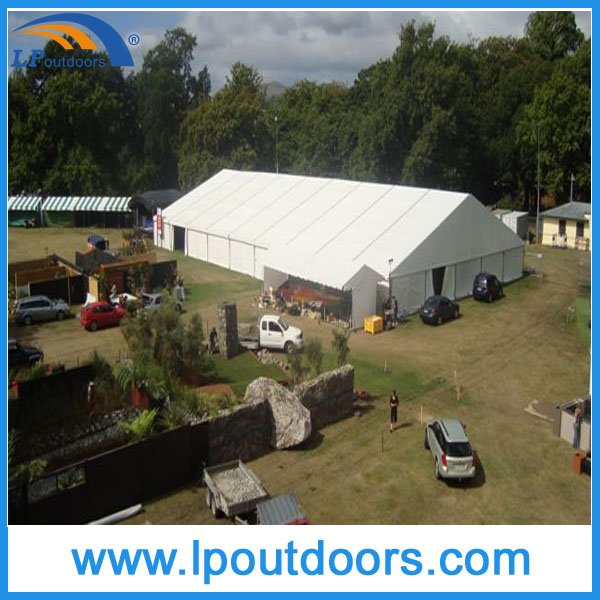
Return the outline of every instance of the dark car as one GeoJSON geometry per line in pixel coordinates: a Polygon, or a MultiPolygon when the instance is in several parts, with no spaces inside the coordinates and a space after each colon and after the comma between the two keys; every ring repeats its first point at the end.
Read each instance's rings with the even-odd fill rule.
{"type": "Polygon", "coordinates": [[[15,371],[32,365],[43,360],[44,356],[42,351],[38,348],[31,346],[22,345],[16,340],[12,338],[8,340],[8,367],[9,371],[15,371]]]}
{"type": "Polygon", "coordinates": [[[419,312],[421,320],[425,323],[439,325],[448,320],[459,318],[460,310],[458,303],[452,301],[445,296],[435,295],[426,299],[419,312]]]}
{"type": "Polygon", "coordinates": [[[125,309],[120,305],[113,305],[105,301],[94,302],[88,305],[82,305],[80,311],[80,322],[87,330],[94,331],[100,328],[118,326],[121,320],[125,315],[125,309]]]}
{"type": "Polygon", "coordinates": [[[485,272],[483,272],[476,275],[473,284],[473,297],[478,300],[485,300],[489,302],[504,297],[503,288],[502,284],[495,275],[485,272]]]}

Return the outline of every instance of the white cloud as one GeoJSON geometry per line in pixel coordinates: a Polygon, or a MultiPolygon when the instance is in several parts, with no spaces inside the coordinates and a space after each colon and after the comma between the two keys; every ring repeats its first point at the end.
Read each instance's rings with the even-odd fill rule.
{"type": "MultiPolygon", "coordinates": [[[[178,23],[196,36],[198,44],[195,54],[195,69],[208,65],[214,91],[222,85],[233,63],[241,61],[254,67],[261,73],[266,81],[276,80],[288,86],[303,77],[320,81],[341,80],[351,84],[360,70],[391,55],[398,44],[401,27],[413,18],[418,23],[435,22],[437,35],[444,35],[459,42],[483,39],[492,36],[522,36],[529,12],[520,11],[483,11],[432,11],[426,12],[404,11],[264,11],[248,12],[234,11],[181,13],[178,23]]],[[[588,37],[591,30],[590,11],[576,14],[577,24],[588,37]]]]}

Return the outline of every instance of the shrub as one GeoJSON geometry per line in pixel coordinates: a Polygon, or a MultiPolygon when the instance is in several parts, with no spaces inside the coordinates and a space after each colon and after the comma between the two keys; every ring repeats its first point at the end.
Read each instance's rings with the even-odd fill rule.
{"type": "Polygon", "coordinates": [[[289,364],[293,379],[293,383],[296,384],[302,381],[308,370],[308,369],[304,364],[302,359],[303,357],[301,351],[294,349],[288,356],[288,364],[289,364]]]}
{"type": "Polygon", "coordinates": [[[345,364],[350,350],[348,343],[350,335],[350,331],[334,329],[332,331],[333,338],[331,344],[336,357],[336,364],[339,368],[345,364]]]}
{"type": "Polygon", "coordinates": [[[322,370],[323,352],[321,340],[314,338],[307,340],[307,341],[304,347],[304,354],[311,371],[314,376],[317,376],[321,374],[322,370]]]}
{"type": "Polygon", "coordinates": [[[154,431],[154,423],[157,413],[157,409],[153,409],[151,410],[144,410],[133,420],[129,422],[119,421],[118,426],[119,428],[131,434],[136,441],[142,440],[151,436],[154,431]]]}

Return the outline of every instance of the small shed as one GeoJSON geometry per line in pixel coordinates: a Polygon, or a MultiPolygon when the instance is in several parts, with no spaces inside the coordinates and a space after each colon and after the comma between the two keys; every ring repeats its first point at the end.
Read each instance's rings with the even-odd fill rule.
{"type": "Polygon", "coordinates": [[[527,239],[529,223],[529,216],[527,212],[519,211],[514,211],[503,209],[495,209],[492,213],[522,239],[527,239]]]}
{"type": "Polygon", "coordinates": [[[591,395],[570,401],[556,407],[554,426],[555,434],[571,444],[573,443],[574,435],[575,409],[579,402],[583,402],[583,414],[581,422],[579,449],[588,453],[591,448],[591,395]]]}

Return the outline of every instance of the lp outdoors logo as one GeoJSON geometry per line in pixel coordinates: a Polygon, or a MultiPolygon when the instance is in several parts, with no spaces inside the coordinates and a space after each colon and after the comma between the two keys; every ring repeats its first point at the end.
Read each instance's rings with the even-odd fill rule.
{"type": "MultiPolygon", "coordinates": [[[[78,13],[59,13],[30,21],[13,31],[31,35],[36,35],[48,38],[55,41],[68,51],[75,50],[70,41],[60,34],[66,34],[72,38],[82,50],[96,50],[97,46],[87,33],[74,26],[62,24],[62,22],[74,23],[85,27],[99,38],[107,51],[112,66],[134,66],[132,56],[120,35],[109,25],[105,21],[90,15],[78,13]]],[[[33,67],[43,64],[48,67],[105,67],[106,61],[102,58],[45,58],[44,50],[36,49],[32,50],[29,56],[22,56],[25,51],[21,49],[14,49],[13,63],[10,65],[14,68],[33,67]]],[[[138,36],[130,36],[130,40],[135,37],[139,42],[138,36]]]]}

